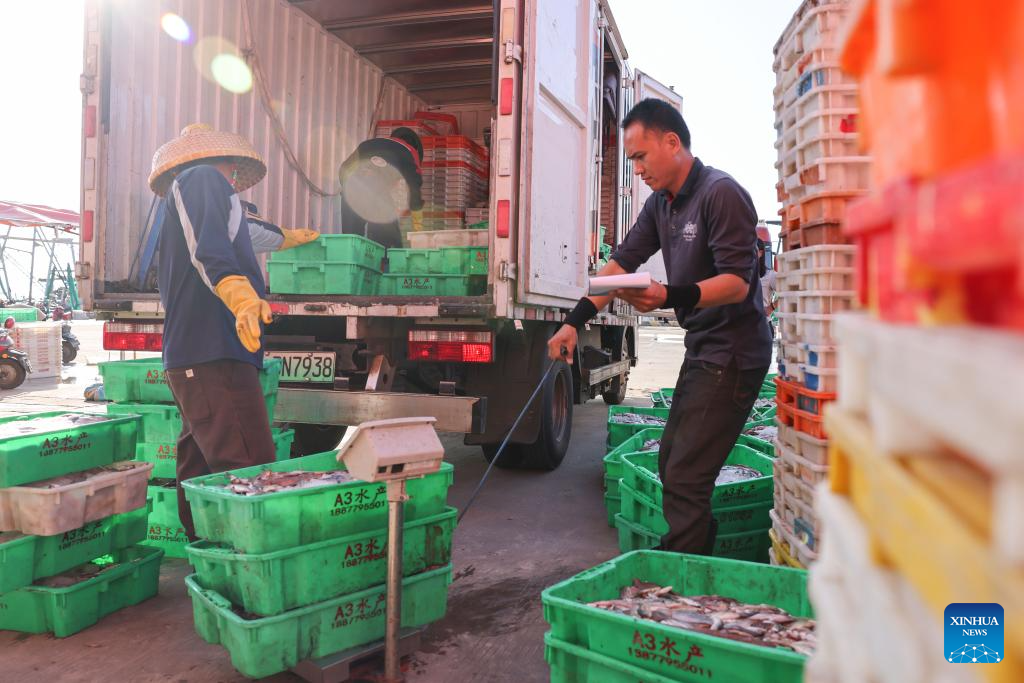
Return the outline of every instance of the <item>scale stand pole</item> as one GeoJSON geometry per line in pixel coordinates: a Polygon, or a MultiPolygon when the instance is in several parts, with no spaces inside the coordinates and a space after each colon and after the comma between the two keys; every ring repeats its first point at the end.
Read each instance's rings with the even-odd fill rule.
{"type": "Polygon", "coordinates": [[[387,481],[388,519],[386,601],[385,664],[385,678],[389,683],[401,681],[399,636],[401,625],[401,605],[403,549],[404,503],[408,498],[404,479],[387,481]]]}

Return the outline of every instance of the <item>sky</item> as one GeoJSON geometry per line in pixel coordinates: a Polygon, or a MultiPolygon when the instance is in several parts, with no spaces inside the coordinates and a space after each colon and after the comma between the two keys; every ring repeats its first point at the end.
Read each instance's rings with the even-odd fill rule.
{"type": "MultiPolygon", "coordinates": [[[[732,174],[751,194],[760,218],[777,219],[775,155],[772,103],[772,48],[800,0],[609,0],[628,51],[630,63],[683,95],[683,113],[692,134],[694,152],[706,163],[732,174]]],[[[6,96],[0,111],[0,199],[79,209],[81,105],[79,79],[82,69],[83,0],[20,1],[0,0],[0,89],[6,96]]]]}

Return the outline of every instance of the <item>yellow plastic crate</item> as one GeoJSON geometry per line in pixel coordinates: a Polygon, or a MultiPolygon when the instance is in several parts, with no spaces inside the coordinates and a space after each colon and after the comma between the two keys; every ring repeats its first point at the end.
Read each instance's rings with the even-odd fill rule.
{"type": "Polygon", "coordinates": [[[774,529],[769,529],[768,532],[772,547],[778,560],[788,566],[799,569],[804,569],[803,565],[798,562],[790,553],[788,546],[785,541],[780,539],[778,535],[774,529]]]}
{"type": "Polygon", "coordinates": [[[1016,683],[1024,679],[1024,570],[1001,561],[992,550],[984,524],[976,524],[977,515],[965,515],[963,508],[987,509],[989,503],[974,486],[967,486],[956,500],[949,497],[949,485],[934,489],[913,473],[928,469],[939,472],[947,468],[946,459],[934,455],[922,457],[881,457],[876,453],[871,429],[865,420],[834,407],[826,415],[826,428],[830,435],[831,491],[848,497],[872,535],[875,544],[873,560],[897,569],[915,586],[939,620],[948,604],[955,602],[995,602],[1003,605],[1006,616],[1006,659],[997,666],[979,667],[989,682],[1016,683]]]}

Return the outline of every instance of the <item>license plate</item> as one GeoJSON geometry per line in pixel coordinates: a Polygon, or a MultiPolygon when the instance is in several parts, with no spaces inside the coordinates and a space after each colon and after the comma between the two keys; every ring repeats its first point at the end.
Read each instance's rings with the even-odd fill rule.
{"type": "Polygon", "coordinates": [[[271,352],[266,354],[269,358],[278,358],[282,360],[281,382],[333,383],[335,375],[335,352],[271,352]]]}

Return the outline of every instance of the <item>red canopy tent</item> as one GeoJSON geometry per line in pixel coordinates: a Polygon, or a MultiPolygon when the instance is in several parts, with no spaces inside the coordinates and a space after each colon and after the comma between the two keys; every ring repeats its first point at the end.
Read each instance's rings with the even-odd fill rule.
{"type": "Polygon", "coordinates": [[[67,228],[78,228],[80,216],[76,211],[58,209],[43,205],[27,204],[14,202],[0,201],[0,225],[6,225],[23,227],[44,226],[67,226],[67,228]]]}

